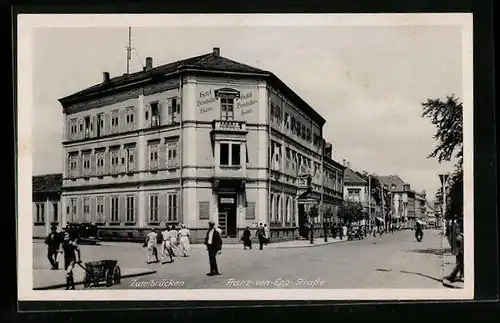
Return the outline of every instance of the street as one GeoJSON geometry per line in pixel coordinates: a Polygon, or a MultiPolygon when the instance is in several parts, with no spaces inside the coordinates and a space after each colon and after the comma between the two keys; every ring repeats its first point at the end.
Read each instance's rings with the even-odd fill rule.
{"type": "MultiPolygon", "coordinates": [[[[154,274],[133,278],[124,278],[121,283],[109,288],[116,289],[179,288],[188,289],[227,288],[331,288],[346,289],[387,288],[442,288],[441,279],[444,275],[442,258],[440,254],[443,249],[443,239],[438,230],[425,230],[423,242],[416,242],[413,231],[403,231],[358,241],[350,241],[306,248],[264,249],[243,250],[241,245],[224,245],[222,254],[217,258],[221,276],[207,277],[208,268],[208,257],[203,245],[192,245],[191,257],[176,257],[174,263],[146,265],[146,249],[139,244],[125,243],[112,243],[101,246],[82,246],[82,258],[84,262],[105,259],[116,259],[121,267],[152,268],[158,271],[154,274]]],[[[40,243],[34,243],[34,268],[47,268],[44,245],[40,243]]],[[[80,284],[77,289],[84,288],[80,284]]],[[[107,287],[92,287],[98,289],[107,287]]]]}

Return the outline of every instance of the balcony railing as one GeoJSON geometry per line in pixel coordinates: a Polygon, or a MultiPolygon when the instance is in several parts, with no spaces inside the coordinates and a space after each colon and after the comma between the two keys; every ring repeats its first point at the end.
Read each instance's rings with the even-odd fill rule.
{"type": "Polygon", "coordinates": [[[214,166],[214,178],[231,179],[243,179],[247,177],[245,165],[237,166],[229,166],[222,165],[218,166],[214,166]]]}
{"type": "Polygon", "coordinates": [[[228,120],[214,120],[213,125],[213,129],[215,130],[228,131],[237,131],[246,132],[246,122],[244,121],[228,120]]]}

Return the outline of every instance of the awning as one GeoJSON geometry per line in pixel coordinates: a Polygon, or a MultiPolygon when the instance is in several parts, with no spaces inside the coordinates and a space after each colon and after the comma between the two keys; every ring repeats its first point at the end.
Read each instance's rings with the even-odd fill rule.
{"type": "Polygon", "coordinates": [[[377,217],[375,218],[381,222],[385,222],[385,220],[384,219],[380,217],[377,217]]]}

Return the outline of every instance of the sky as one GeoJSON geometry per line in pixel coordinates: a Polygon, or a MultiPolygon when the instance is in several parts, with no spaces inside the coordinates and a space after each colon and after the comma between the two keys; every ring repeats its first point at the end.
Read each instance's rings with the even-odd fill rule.
{"type": "MultiPolygon", "coordinates": [[[[433,194],[440,186],[438,173],[453,170],[453,163],[439,164],[436,160],[426,158],[436,144],[433,138],[436,129],[423,117],[421,103],[428,98],[443,98],[452,94],[462,99],[462,55],[460,26],[307,26],[185,27],[133,28],[131,72],[141,70],[147,56],[151,56],[155,66],[181,59],[211,52],[213,47],[219,47],[222,56],[259,68],[273,72],[327,120],[324,129],[325,138],[333,144],[333,158],[340,162],[345,158],[354,170],[383,175],[397,174],[415,190],[433,194]]],[[[62,108],[57,100],[102,81],[102,73],[108,71],[113,78],[126,72],[126,47],[128,40],[128,27],[124,26],[100,28],[37,28],[32,38],[33,76],[33,175],[62,172],[62,108]]]]}

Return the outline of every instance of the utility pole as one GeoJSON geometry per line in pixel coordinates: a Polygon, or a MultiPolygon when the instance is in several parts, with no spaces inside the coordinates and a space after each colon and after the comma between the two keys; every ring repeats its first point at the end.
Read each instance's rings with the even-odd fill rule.
{"type": "Polygon", "coordinates": [[[127,54],[126,69],[126,73],[129,74],[130,69],[131,51],[132,50],[131,43],[131,27],[128,27],[128,46],[126,46],[127,54]]]}

